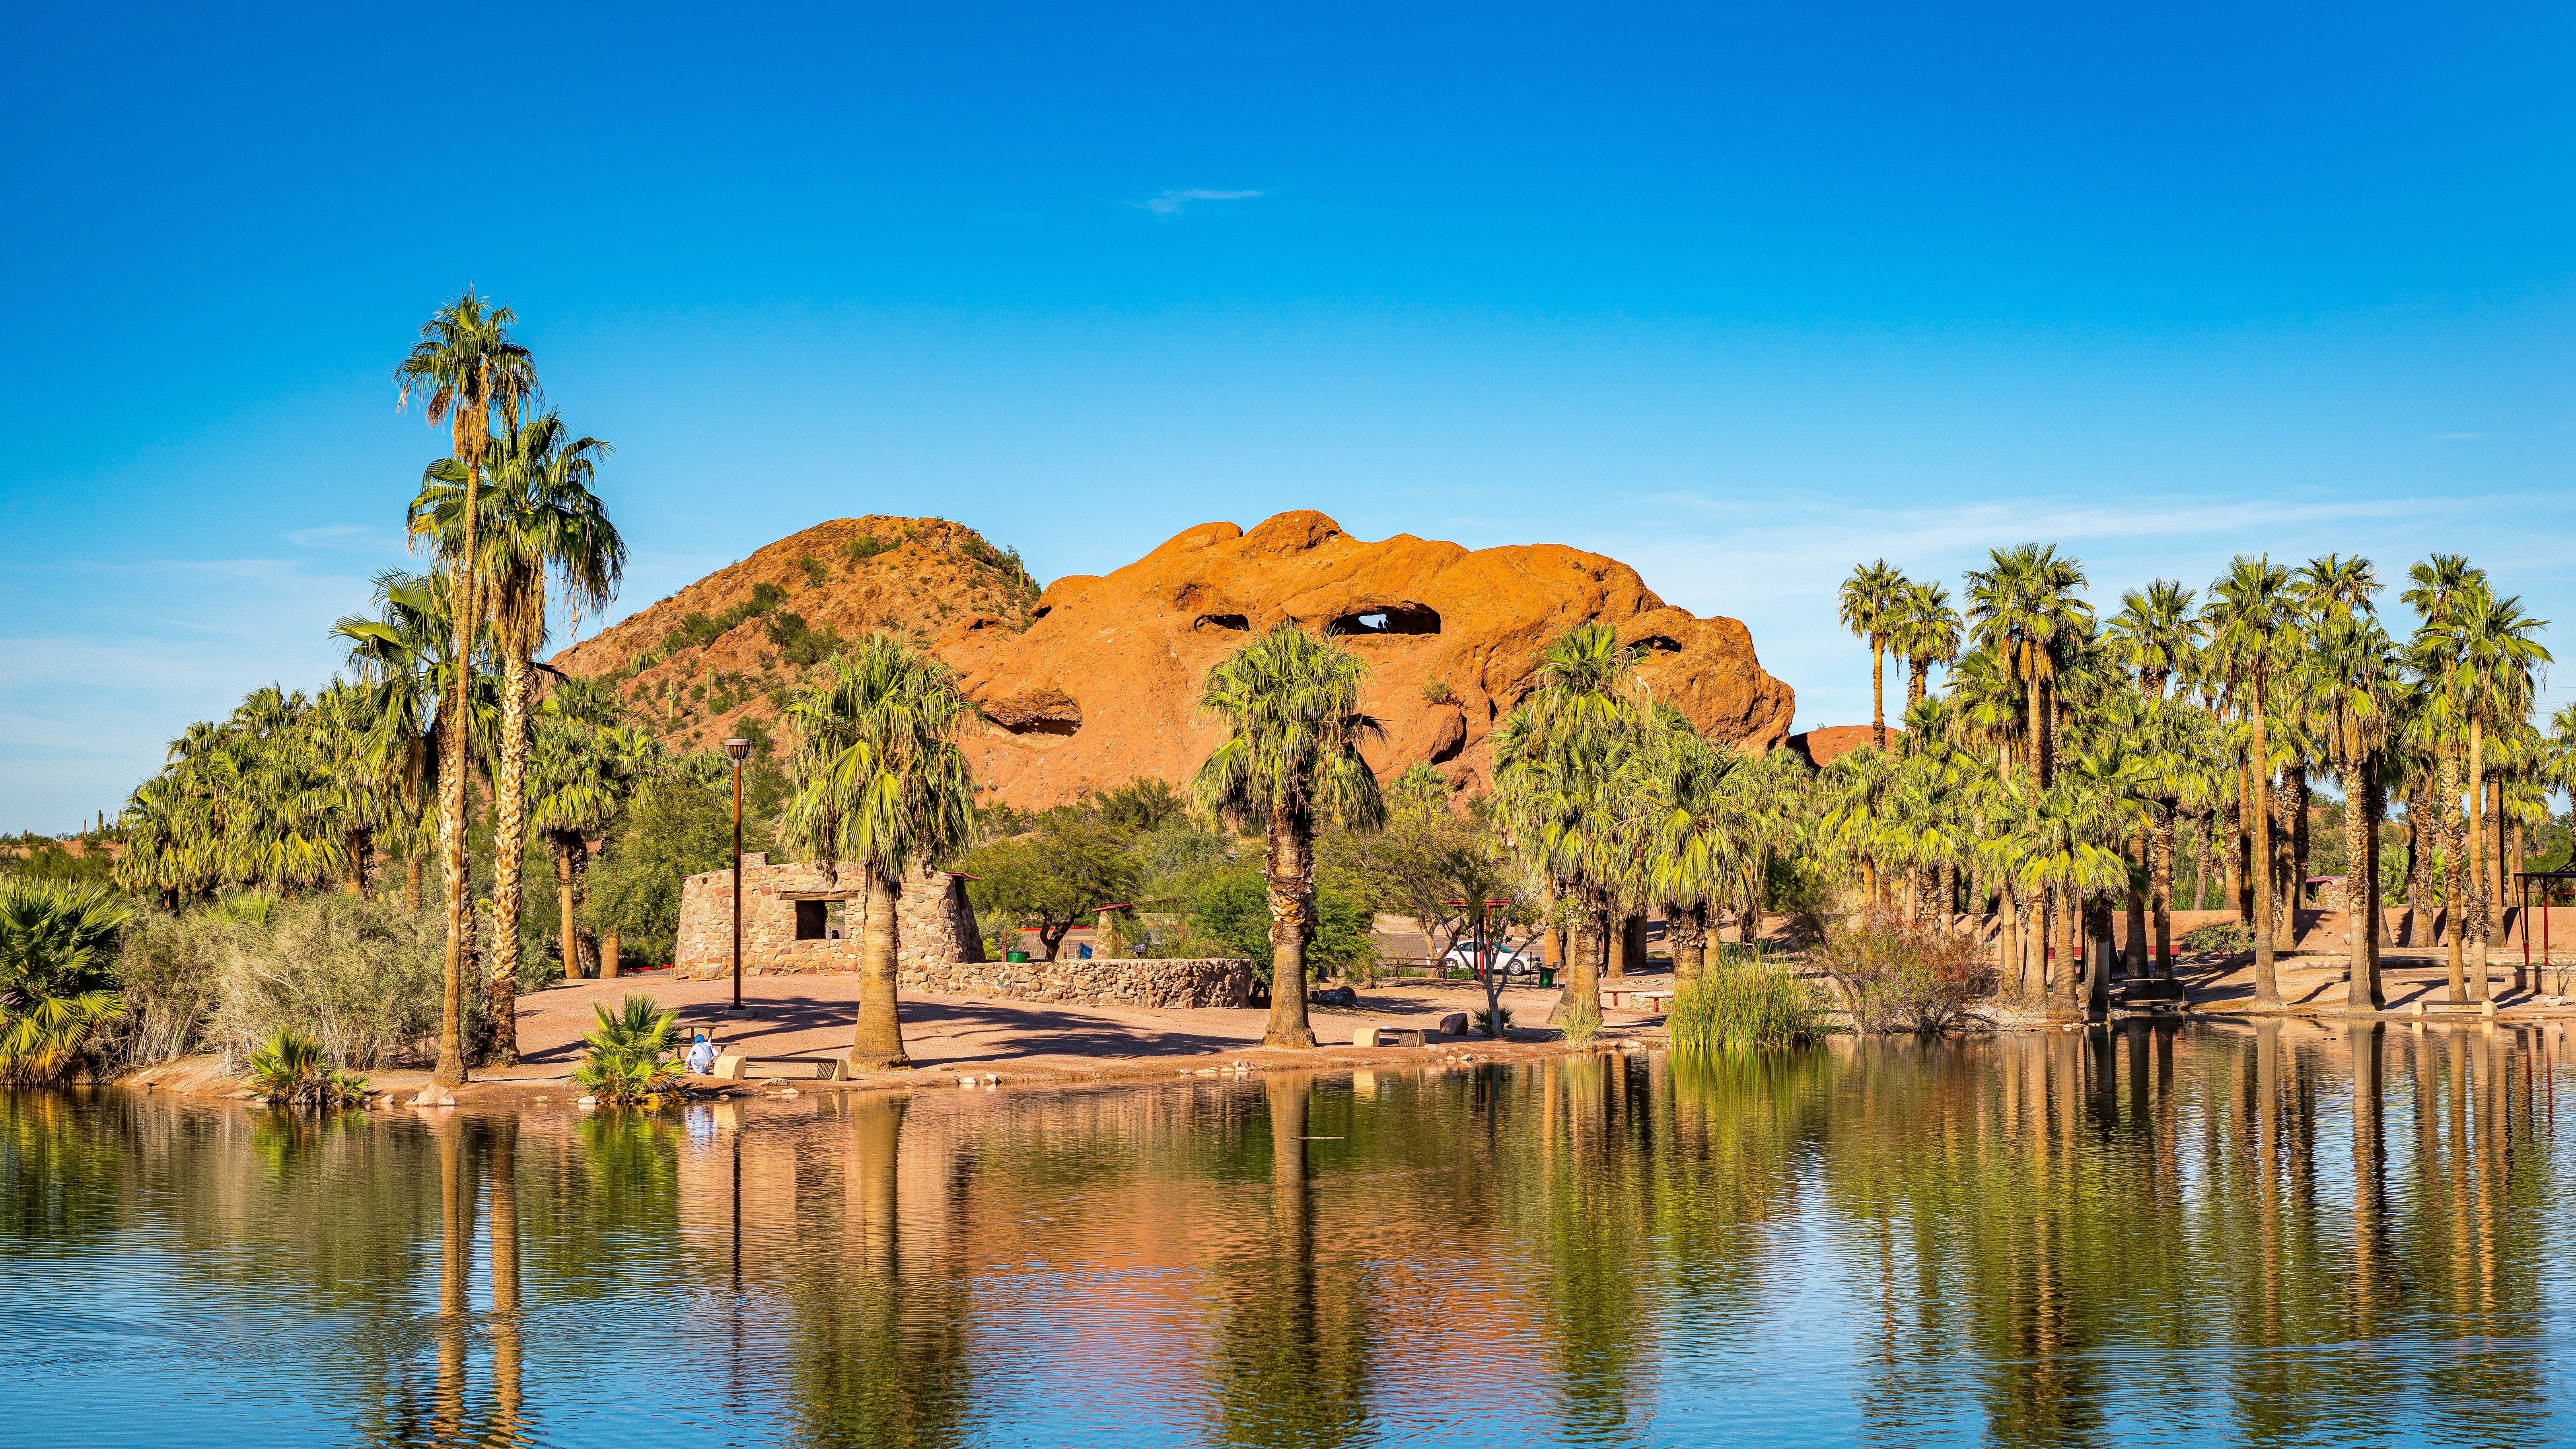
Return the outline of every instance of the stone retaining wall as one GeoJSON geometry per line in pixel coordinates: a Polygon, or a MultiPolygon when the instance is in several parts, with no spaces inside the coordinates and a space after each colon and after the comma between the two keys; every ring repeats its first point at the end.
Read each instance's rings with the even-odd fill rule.
{"type": "Polygon", "coordinates": [[[907,959],[898,972],[899,988],[908,992],[1005,997],[1032,1002],[1162,1008],[1241,1007],[1249,1002],[1253,984],[1250,961],[1239,959],[1151,959],[1103,956],[1087,960],[1070,958],[1053,961],[916,963],[907,959]]]}

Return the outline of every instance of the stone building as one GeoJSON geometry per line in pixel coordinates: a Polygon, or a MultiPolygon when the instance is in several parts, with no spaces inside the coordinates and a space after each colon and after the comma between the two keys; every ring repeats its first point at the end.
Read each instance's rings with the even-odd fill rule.
{"type": "MultiPolygon", "coordinates": [[[[1167,1007],[1243,1006],[1250,998],[1252,979],[1249,961],[1101,958],[1015,963],[987,961],[960,874],[916,869],[897,892],[896,945],[898,987],[907,992],[1010,997],[1034,1002],[1167,1007]]],[[[858,871],[847,867],[830,883],[815,866],[769,863],[764,853],[744,856],[742,919],[744,976],[853,972],[859,968],[864,904],[858,871]]],[[[674,976],[685,980],[726,977],[731,971],[731,872],[720,870],[687,877],[683,885],[674,976]]]]}

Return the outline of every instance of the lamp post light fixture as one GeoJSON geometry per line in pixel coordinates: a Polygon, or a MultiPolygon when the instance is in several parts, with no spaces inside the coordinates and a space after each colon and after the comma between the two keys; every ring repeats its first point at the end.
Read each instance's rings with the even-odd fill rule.
{"type": "Polygon", "coordinates": [[[748,1016],[742,997],[742,769],[752,746],[749,739],[736,737],[723,740],[723,746],[732,763],[732,812],[733,816],[731,910],[732,1001],[728,1016],[748,1016]]]}

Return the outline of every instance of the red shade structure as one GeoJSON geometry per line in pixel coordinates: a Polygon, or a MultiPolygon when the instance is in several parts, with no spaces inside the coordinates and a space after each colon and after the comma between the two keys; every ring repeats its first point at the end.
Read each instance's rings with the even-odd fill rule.
{"type": "Polygon", "coordinates": [[[2528,980],[2531,961],[2531,888],[2534,881],[2542,882],[2541,931],[2542,963],[2545,970],[2552,965],[2549,925],[2549,900],[2552,884],[2561,881],[2576,881],[2576,868],[2550,871],[2527,871],[2515,873],[2519,894],[2522,956],[2525,976],[2528,980]]]}

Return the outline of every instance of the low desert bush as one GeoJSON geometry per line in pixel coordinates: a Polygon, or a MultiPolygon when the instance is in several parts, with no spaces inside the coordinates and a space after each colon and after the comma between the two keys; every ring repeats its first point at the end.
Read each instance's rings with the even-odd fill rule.
{"type": "Polygon", "coordinates": [[[2253,946],[2252,934],[2244,923],[2231,921],[2206,924],[2187,932],[2179,942],[2181,949],[2198,953],[2232,954],[2250,951],[2253,946]]]}
{"type": "Polygon", "coordinates": [[[1703,1052],[1723,1047],[1793,1046],[1811,1042],[1824,1033],[1824,1009],[1815,989],[1786,965],[1757,957],[1746,963],[1715,966],[1677,992],[1666,1021],[1677,1052],[1703,1052]]]}
{"type": "Polygon", "coordinates": [[[1997,978],[1987,953],[1972,936],[1903,920],[1886,912],[1848,918],[1827,931],[1811,955],[1838,983],[1856,1029],[1866,1032],[1943,1032],[1959,1025],[1971,1017],[1975,1004],[1995,993],[1997,978]]]}
{"type": "MultiPolygon", "coordinates": [[[[234,1061],[244,1061],[283,1028],[313,1038],[335,1066],[368,1070],[427,1059],[434,1054],[441,997],[444,935],[438,912],[404,912],[394,903],[333,893],[280,901],[264,924],[182,921],[183,926],[217,933],[208,945],[213,999],[204,1016],[203,1044],[234,1061]]],[[[469,1033],[479,1031],[482,991],[468,992],[469,1033]]]]}

